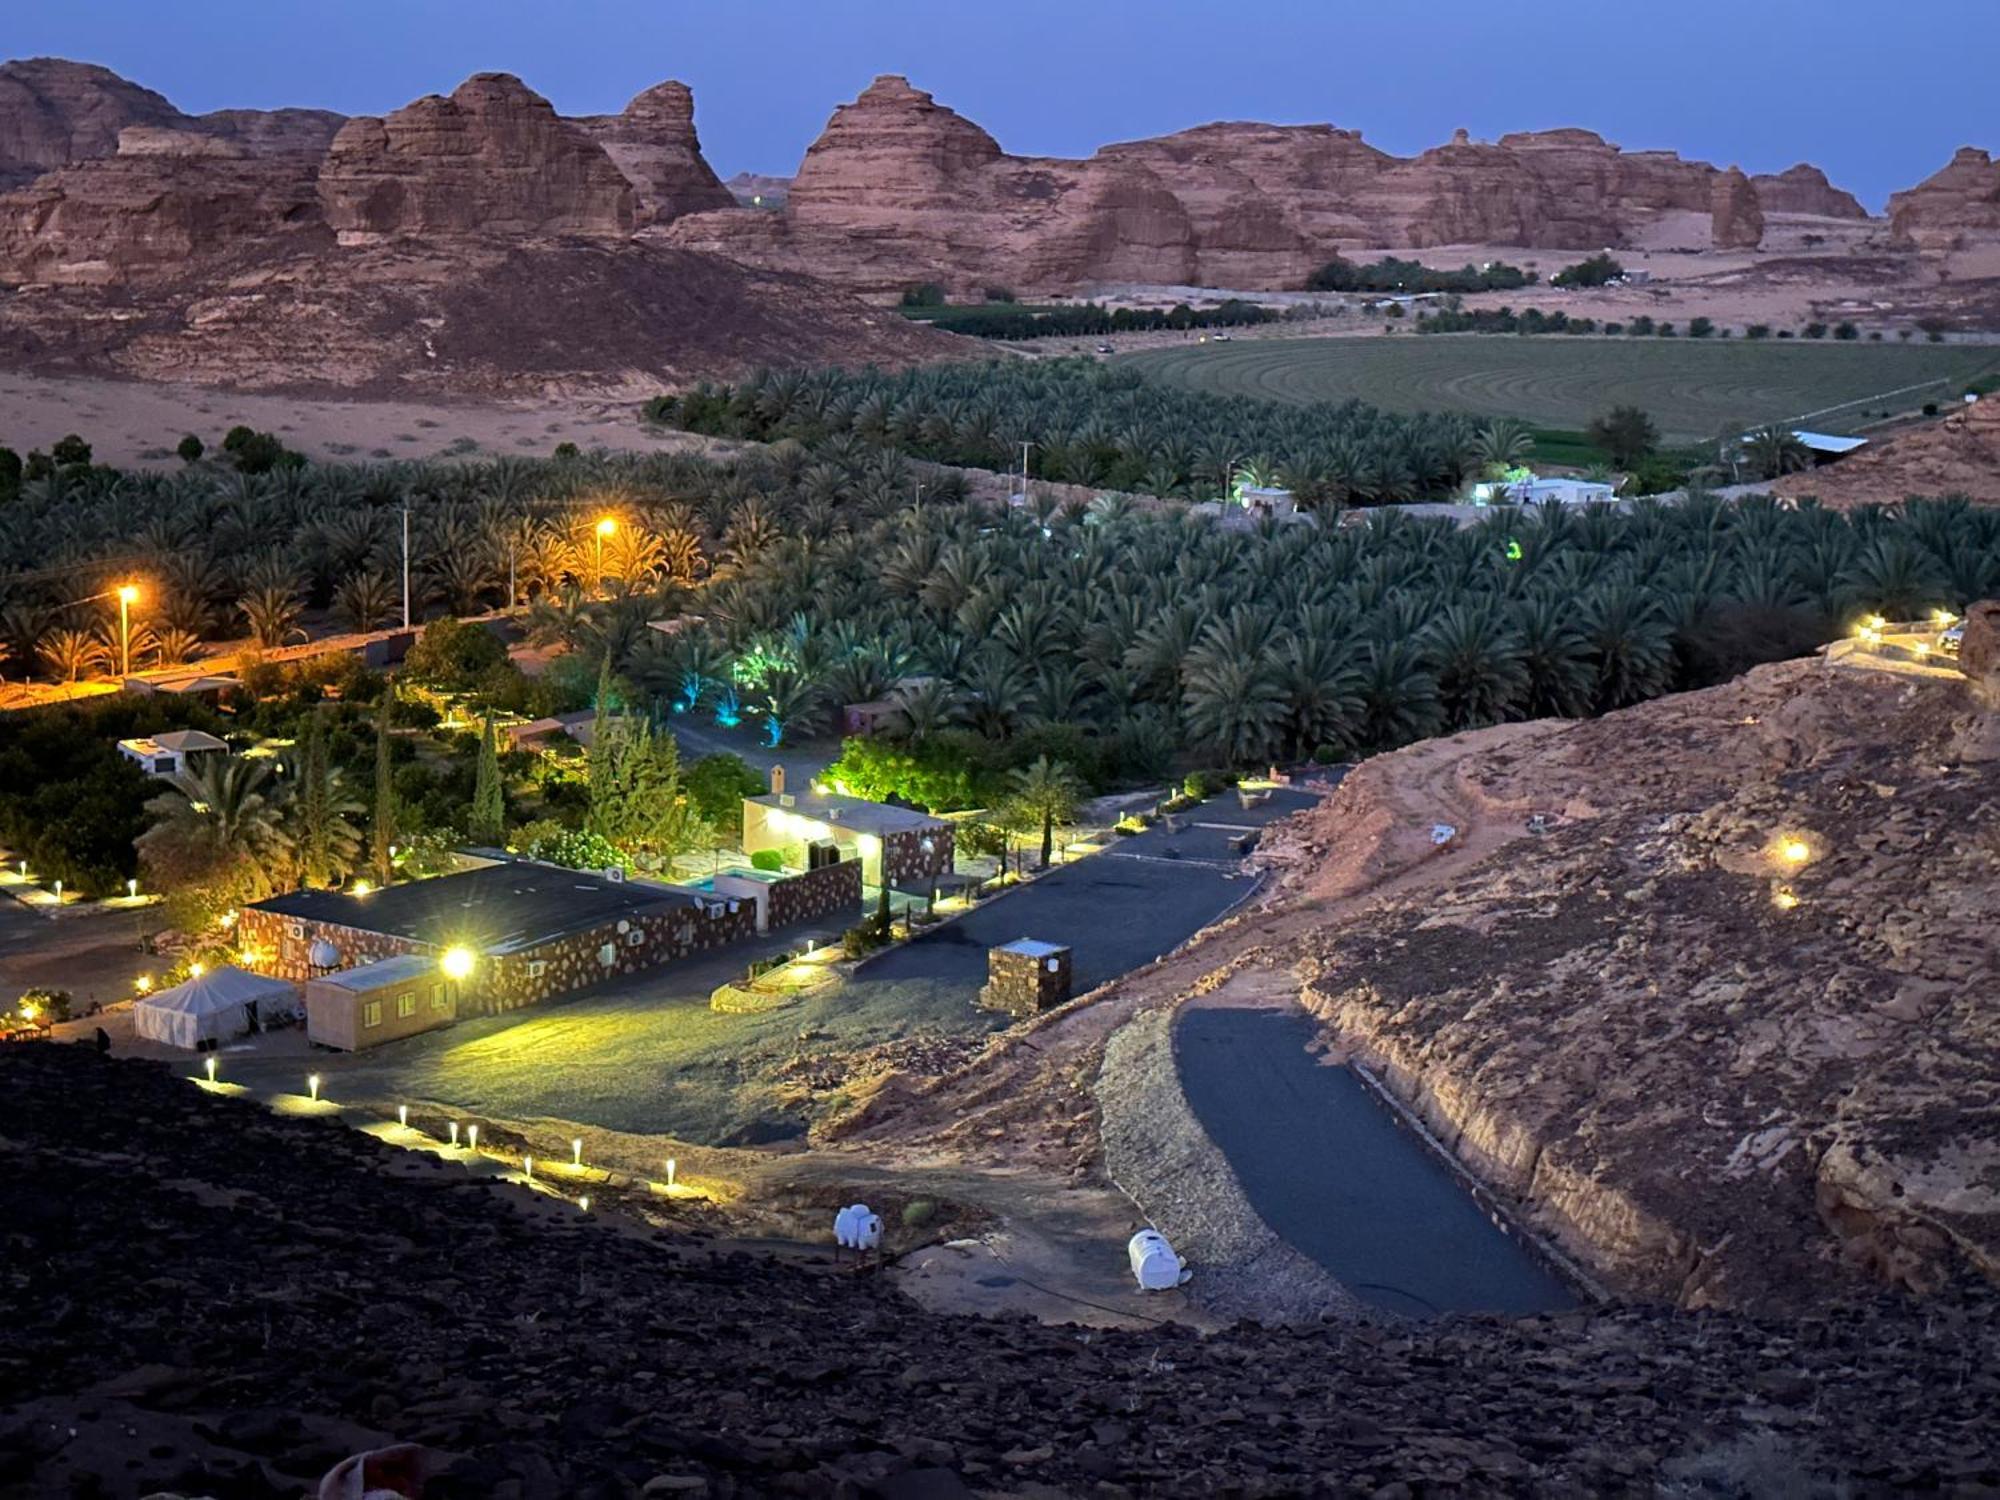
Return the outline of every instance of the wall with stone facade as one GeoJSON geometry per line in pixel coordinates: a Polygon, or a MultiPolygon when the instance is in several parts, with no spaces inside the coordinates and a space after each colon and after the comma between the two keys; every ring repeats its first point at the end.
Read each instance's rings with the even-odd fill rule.
{"type": "Polygon", "coordinates": [[[858,912],[864,898],[861,860],[851,858],[771,883],[769,890],[769,925],[774,929],[805,921],[822,920],[842,913],[858,912]]]}
{"type": "Polygon", "coordinates": [[[934,877],[952,873],[954,866],[954,833],[950,826],[942,824],[935,828],[907,829],[884,836],[882,857],[886,880],[891,885],[920,884],[934,877]],[[932,846],[928,853],[923,846],[927,840],[932,846]]]}
{"type": "Polygon", "coordinates": [[[340,953],[338,968],[344,969],[398,955],[435,953],[437,946],[408,938],[247,908],[240,912],[236,932],[243,949],[256,955],[251,966],[259,972],[301,983],[330,970],[309,964],[310,946],[320,938],[332,943],[340,953]]]}

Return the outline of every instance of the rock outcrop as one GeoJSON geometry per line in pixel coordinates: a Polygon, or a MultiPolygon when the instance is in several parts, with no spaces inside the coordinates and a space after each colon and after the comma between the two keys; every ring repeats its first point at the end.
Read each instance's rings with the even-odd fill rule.
{"type": "MultiPolygon", "coordinates": [[[[1255,288],[1294,288],[1335,253],[1461,244],[1583,250],[1627,243],[1662,214],[1708,211],[1722,173],[1669,152],[1625,152],[1588,130],[1567,129],[1513,134],[1482,144],[1461,131],[1451,142],[1406,160],[1373,148],[1354,130],[1228,122],[1103,148],[1085,161],[1011,156],[986,132],[899,77],[883,77],[835,113],[800,165],[782,215],[717,212],[684,218],[671,231],[676,243],[824,276],[877,295],[923,280],[965,292],[990,283],[1057,293],[1122,281],[1255,288]]],[[[1822,201],[1795,168],[1785,189],[1795,201],[1822,201]]],[[[1748,203],[1738,201],[1732,233],[1746,233],[1748,203]]]]}
{"type": "Polygon", "coordinates": [[[1778,174],[1758,174],[1750,178],[1765,213],[1864,220],[1869,217],[1865,208],[1852,194],[1833,186],[1820,168],[1802,162],[1778,174]]]}
{"type": "Polygon", "coordinates": [[[1911,427],[1877,441],[1838,463],[1784,476],[1770,485],[1773,493],[1788,499],[1811,498],[1832,508],[1849,509],[1863,505],[1899,502],[1909,498],[1963,496],[1976,505],[2000,506],[2000,398],[1989,396],[1971,404],[1956,402],[1954,409],[1937,421],[1911,427]]]}
{"type": "Polygon", "coordinates": [[[1712,242],[1716,249],[1753,249],[1762,243],[1765,227],[1763,211],[1756,190],[1740,168],[1733,166],[1715,178],[1711,194],[1712,242]]]}
{"type": "Polygon", "coordinates": [[[282,108],[270,110],[224,109],[193,117],[184,128],[236,142],[254,156],[279,156],[305,158],[318,163],[347,117],[330,111],[299,108],[282,108]]]}
{"type": "Polygon", "coordinates": [[[2000,242],[2000,164],[1985,151],[1969,146],[1961,148],[1945,167],[1919,185],[1891,197],[1889,205],[1891,236],[1898,243],[1928,252],[1952,251],[1974,242],[2000,242]]]}
{"type": "Polygon", "coordinates": [[[739,205],[747,207],[772,208],[782,207],[788,198],[792,179],[788,177],[740,171],[727,180],[724,185],[739,205]]]}
{"type": "Polygon", "coordinates": [[[362,245],[407,238],[467,235],[629,237],[634,225],[633,187],[600,145],[558,116],[548,102],[510,74],[481,72],[446,97],[428,96],[386,116],[349,119],[334,138],[319,173],[319,190],[327,218],[343,244],[362,245]]]}
{"type": "Polygon", "coordinates": [[[663,224],[689,213],[734,207],[736,200],[703,158],[694,123],[694,99],[687,85],[671,79],[635,96],[620,115],[577,118],[570,121],[602,146],[633,186],[638,224],[663,224]]]}
{"type": "Polygon", "coordinates": [[[324,242],[326,235],[310,160],[295,156],[256,156],[244,146],[217,136],[154,126],[130,126],[121,133],[117,155],[51,171],[0,198],[0,285],[126,285],[164,277],[181,277],[209,262],[324,242]]]}
{"type": "Polygon", "coordinates": [[[48,57],[0,63],[0,191],[21,185],[46,172],[72,163],[115,154],[120,130],[132,125],[182,129],[186,118],[164,97],[129,81],[106,68],[48,57]]]}

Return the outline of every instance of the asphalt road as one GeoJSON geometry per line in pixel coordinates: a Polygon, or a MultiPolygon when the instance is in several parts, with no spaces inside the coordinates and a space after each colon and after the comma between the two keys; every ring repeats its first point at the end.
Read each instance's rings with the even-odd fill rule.
{"type": "Polygon", "coordinates": [[[1252,1205],[1272,1230],[1368,1303],[1410,1316],[1469,1311],[1521,1315],[1573,1307],[1576,1298],[1527,1246],[1497,1226],[1426,1143],[1402,1126],[1346,1067],[1322,1063],[1306,1050],[1317,1030],[1309,1017],[1295,1012],[1193,1008],[1176,1025],[1175,1052],[1183,1088],[1198,1119],[1233,1168],[1252,1205]]]}

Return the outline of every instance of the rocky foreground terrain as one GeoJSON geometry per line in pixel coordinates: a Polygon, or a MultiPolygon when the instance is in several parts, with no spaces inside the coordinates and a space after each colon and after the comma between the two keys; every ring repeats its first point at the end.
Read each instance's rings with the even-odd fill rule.
{"type": "MultiPolygon", "coordinates": [[[[1497,728],[1456,740],[1456,788],[1478,819],[1512,829],[1504,848],[1448,877],[1384,897],[1363,915],[1313,934],[1298,965],[1305,1006],[1419,1112],[1477,1175],[1522,1202],[1531,1220],[1622,1291],[1689,1304],[1795,1306],[1870,1280],[1926,1291],[1968,1272],[2000,1279],[2000,981],[2000,698],[1955,673],[1807,661],[1762,667],[1735,682],[1586,722],[1497,728]]],[[[1396,756],[1361,767],[1318,814],[1323,841],[1387,804],[1396,756]]],[[[1966,657],[1982,673],[1992,666],[1992,621],[1981,620],[1966,657]]]]}
{"type": "Polygon", "coordinates": [[[1810,499],[1841,510],[1881,503],[1883,496],[1962,496],[1980,505],[2000,505],[2000,400],[1990,397],[1947,413],[1942,419],[1888,435],[1836,465],[1785,475],[1770,486],[1773,493],[1791,500],[1810,499]]]}
{"type": "Polygon", "coordinates": [[[1864,1490],[1969,1492],[2000,1483],[2000,1310],[1989,1291],[1963,1287],[1918,1306],[1887,1297],[1796,1321],[1634,1310],[1515,1322],[1461,1320],[1410,1328],[1240,1329],[1205,1339],[1171,1326],[1134,1334],[927,1315],[872,1277],[542,1203],[330,1123],[280,1119],[137,1062],[105,1061],[85,1047],[0,1048],[0,1264],[8,1310],[0,1345],[0,1497],[187,1495],[239,1500],[304,1494],[343,1457],[402,1441],[423,1445],[429,1500],[728,1495],[961,1496],[1496,1493],[1715,1493],[1843,1475],[1864,1490]]]}

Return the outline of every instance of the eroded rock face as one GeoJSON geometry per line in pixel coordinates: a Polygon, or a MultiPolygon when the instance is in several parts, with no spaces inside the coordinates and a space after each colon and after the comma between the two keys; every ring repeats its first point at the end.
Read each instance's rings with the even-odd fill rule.
{"type": "Polygon", "coordinates": [[[1780,173],[1756,175],[1751,179],[1764,212],[1860,220],[1870,217],[1865,208],[1853,195],[1832,185],[1822,170],[1809,164],[1800,163],[1780,173]]]}
{"type": "Polygon", "coordinates": [[[384,117],[356,117],[340,128],[319,171],[319,192],[327,217],[343,244],[370,244],[401,238],[463,235],[627,237],[634,226],[633,189],[603,148],[558,116],[548,102],[510,74],[484,73],[472,76],[448,97],[428,96],[384,117]]]}
{"type": "Polygon", "coordinates": [[[167,99],[102,67],[50,58],[14,60],[0,65],[0,190],[22,185],[44,172],[75,162],[109,156],[116,151],[119,131],[132,124],[178,129],[185,119],[167,99]]]}
{"type": "Polygon", "coordinates": [[[1968,606],[1964,621],[1964,631],[1958,658],[1959,669],[1991,697],[2000,697],[2000,601],[1986,600],[1968,606]]]}
{"type": "Polygon", "coordinates": [[[671,79],[635,96],[620,115],[577,118],[571,121],[601,145],[634,187],[636,219],[640,225],[669,222],[686,214],[733,207],[736,201],[703,157],[695,127],[693,95],[687,85],[671,79]]]}
{"type": "MultiPolygon", "coordinates": [[[[1563,249],[1623,244],[1662,213],[1710,210],[1717,169],[1667,152],[1625,152],[1585,129],[1519,133],[1481,144],[1461,130],[1450,143],[1405,160],[1379,151],[1350,129],[1227,122],[1103,148],[1085,161],[1011,156],[986,132],[899,77],[883,77],[834,115],[802,163],[782,216],[719,212],[687,218],[673,228],[675,243],[820,275],[875,294],[930,280],[962,293],[994,282],[1025,290],[1072,291],[1095,282],[1133,281],[1252,288],[1296,287],[1336,252],[1461,244],[1563,249]]],[[[1811,183],[1791,189],[1804,200],[1811,183]]]]}
{"type": "Polygon", "coordinates": [[[185,273],[199,264],[253,250],[263,254],[325,239],[311,161],[294,156],[262,157],[217,136],[169,128],[133,125],[121,133],[117,155],[45,173],[23,188],[0,196],[0,283],[19,285],[121,285],[185,273]]]}
{"type": "Polygon", "coordinates": [[[1761,244],[1765,228],[1763,212],[1757,192],[1740,168],[1733,166],[1715,178],[1711,196],[1712,242],[1717,249],[1753,249],[1761,244]]]}
{"type": "Polygon", "coordinates": [[[1889,205],[1892,239],[1924,251],[1951,251],[1972,243],[2000,240],[2000,165],[1985,151],[1969,146],[1961,148],[1944,168],[1912,189],[1893,195],[1889,205]]]}
{"type": "Polygon", "coordinates": [[[223,109],[191,118],[188,128],[242,145],[251,155],[303,157],[316,161],[323,156],[347,117],[330,111],[298,108],[283,108],[271,110],[223,109]]]}

